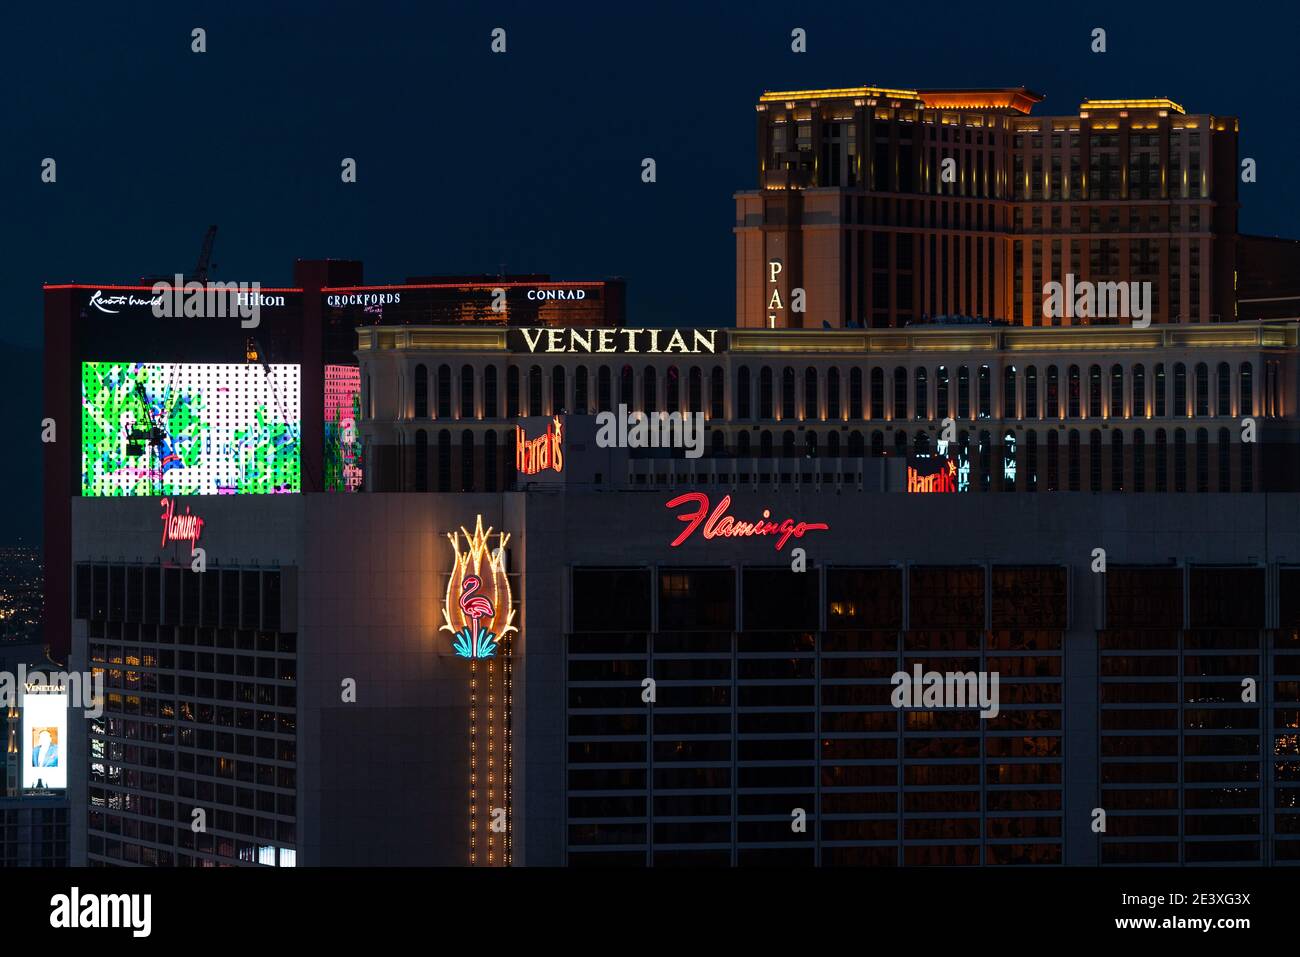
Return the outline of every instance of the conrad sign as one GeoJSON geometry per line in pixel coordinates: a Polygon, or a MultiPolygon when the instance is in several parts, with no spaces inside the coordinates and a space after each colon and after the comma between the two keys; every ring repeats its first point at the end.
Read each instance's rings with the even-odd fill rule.
{"type": "Polygon", "coordinates": [[[727,351],[725,329],[703,329],[561,328],[541,328],[510,329],[508,336],[509,347],[512,352],[539,354],[676,354],[709,355],[727,351]]]}

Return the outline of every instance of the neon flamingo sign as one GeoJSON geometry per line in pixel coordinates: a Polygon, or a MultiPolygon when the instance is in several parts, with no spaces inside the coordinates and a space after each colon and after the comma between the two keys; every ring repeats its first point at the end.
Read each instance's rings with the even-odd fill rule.
{"type": "Polygon", "coordinates": [[[493,550],[488,543],[493,530],[483,528],[482,517],[478,515],[473,533],[463,527],[457,532],[448,533],[454,556],[454,567],[448,582],[443,611],[444,624],[439,628],[453,635],[452,648],[456,655],[473,660],[494,657],[506,635],[519,630],[513,623],[515,614],[509,582],[504,563],[504,549],[510,537],[507,533],[498,533],[498,546],[493,550]]]}
{"type": "Polygon", "coordinates": [[[731,503],[731,495],[724,496],[710,514],[710,498],[703,492],[690,492],[676,497],[666,503],[666,508],[673,509],[690,503],[695,506],[692,510],[678,515],[678,519],[688,526],[671,542],[671,547],[678,547],[702,525],[702,535],[706,539],[778,535],[775,545],[776,550],[782,549],[791,538],[802,538],[807,532],[817,530],[830,530],[827,523],[808,523],[787,518],[779,522],[771,520],[770,510],[764,508],[761,518],[753,522],[738,520],[726,512],[731,503]]]}
{"type": "Polygon", "coordinates": [[[205,519],[191,513],[188,505],[185,509],[185,513],[180,515],[175,514],[175,500],[164,496],[161,500],[162,512],[161,518],[163,525],[161,547],[165,547],[170,542],[189,541],[192,555],[201,536],[205,519]]]}

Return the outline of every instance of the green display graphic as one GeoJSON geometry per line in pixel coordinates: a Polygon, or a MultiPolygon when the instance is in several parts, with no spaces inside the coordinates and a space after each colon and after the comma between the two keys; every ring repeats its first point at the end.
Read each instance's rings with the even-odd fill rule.
{"type": "Polygon", "coordinates": [[[263,494],[301,492],[300,374],[298,365],[88,362],[82,363],[82,496],[263,494]]]}

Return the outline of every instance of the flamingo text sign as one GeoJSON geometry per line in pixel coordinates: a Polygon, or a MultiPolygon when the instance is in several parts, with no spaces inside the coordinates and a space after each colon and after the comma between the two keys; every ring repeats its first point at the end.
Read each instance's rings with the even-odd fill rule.
{"type": "Polygon", "coordinates": [[[791,538],[802,538],[805,533],[816,530],[830,530],[827,523],[809,523],[788,518],[781,521],[772,520],[770,510],[764,509],[760,518],[751,522],[726,514],[731,502],[731,495],[724,496],[710,514],[710,501],[707,494],[700,492],[690,492],[678,496],[667,502],[665,507],[673,509],[686,505],[694,506],[676,517],[687,525],[671,543],[671,547],[678,547],[702,526],[703,539],[763,536],[776,536],[775,549],[781,550],[791,538]]]}
{"type": "Polygon", "coordinates": [[[483,528],[482,517],[478,515],[473,533],[464,528],[447,534],[453,549],[454,565],[448,584],[444,602],[442,631],[448,631],[453,635],[452,649],[457,656],[476,660],[495,657],[500,645],[507,635],[518,630],[514,623],[515,611],[505,565],[504,550],[509,538],[508,534],[498,532],[496,548],[489,545],[493,530],[483,528]]]}

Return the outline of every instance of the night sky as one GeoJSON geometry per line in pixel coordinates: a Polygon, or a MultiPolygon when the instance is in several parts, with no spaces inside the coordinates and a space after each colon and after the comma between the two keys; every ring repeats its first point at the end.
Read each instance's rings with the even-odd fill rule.
{"type": "Polygon", "coordinates": [[[289,284],[295,258],[362,258],[368,282],[394,281],[424,273],[547,272],[558,278],[626,277],[629,323],[730,325],[734,314],[733,191],[755,187],[754,104],[762,90],[867,84],[897,87],[1028,86],[1048,97],[1035,112],[1073,114],[1082,98],[1168,96],[1192,111],[1240,116],[1242,155],[1257,158],[1259,183],[1241,186],[1243,232],[1300,236],[1295,166],[1300,130],[1294,119],[1296,8],[1249,5],[1207,17],[1199,5],[1094,4],[1088,13],[1053,5],[923,4],[630,4],[262,2],[7,4],[0,61],[4,134],[0,157],[0,277],[2,374],[22,374],[27,383],[10,412],[23,435],[23,460],[34,461],[40,404],[28,367],[39,358],[43,281],[117,282],[193,269],[207,224],[218,223],[213,279],[289,284]],[[358,184],[340,182],[342,157],[358,160],[358,184]],[[1108,53],[1090,53],[1090,31],[1107,28],[1108,53]],[[190,53],[190,30],[207,29],[208,53],[190,53]],[[506,28],[508,53],[490,53],[490,31],[506,28]],[[789,50],[794,26],[808,30],[808,53],[789,50]],[[658,183],[641,183],[641,158],[657,160],[658,183]],[[41,184],[40,163],[55,157],[59,182],[41,184]]]}

